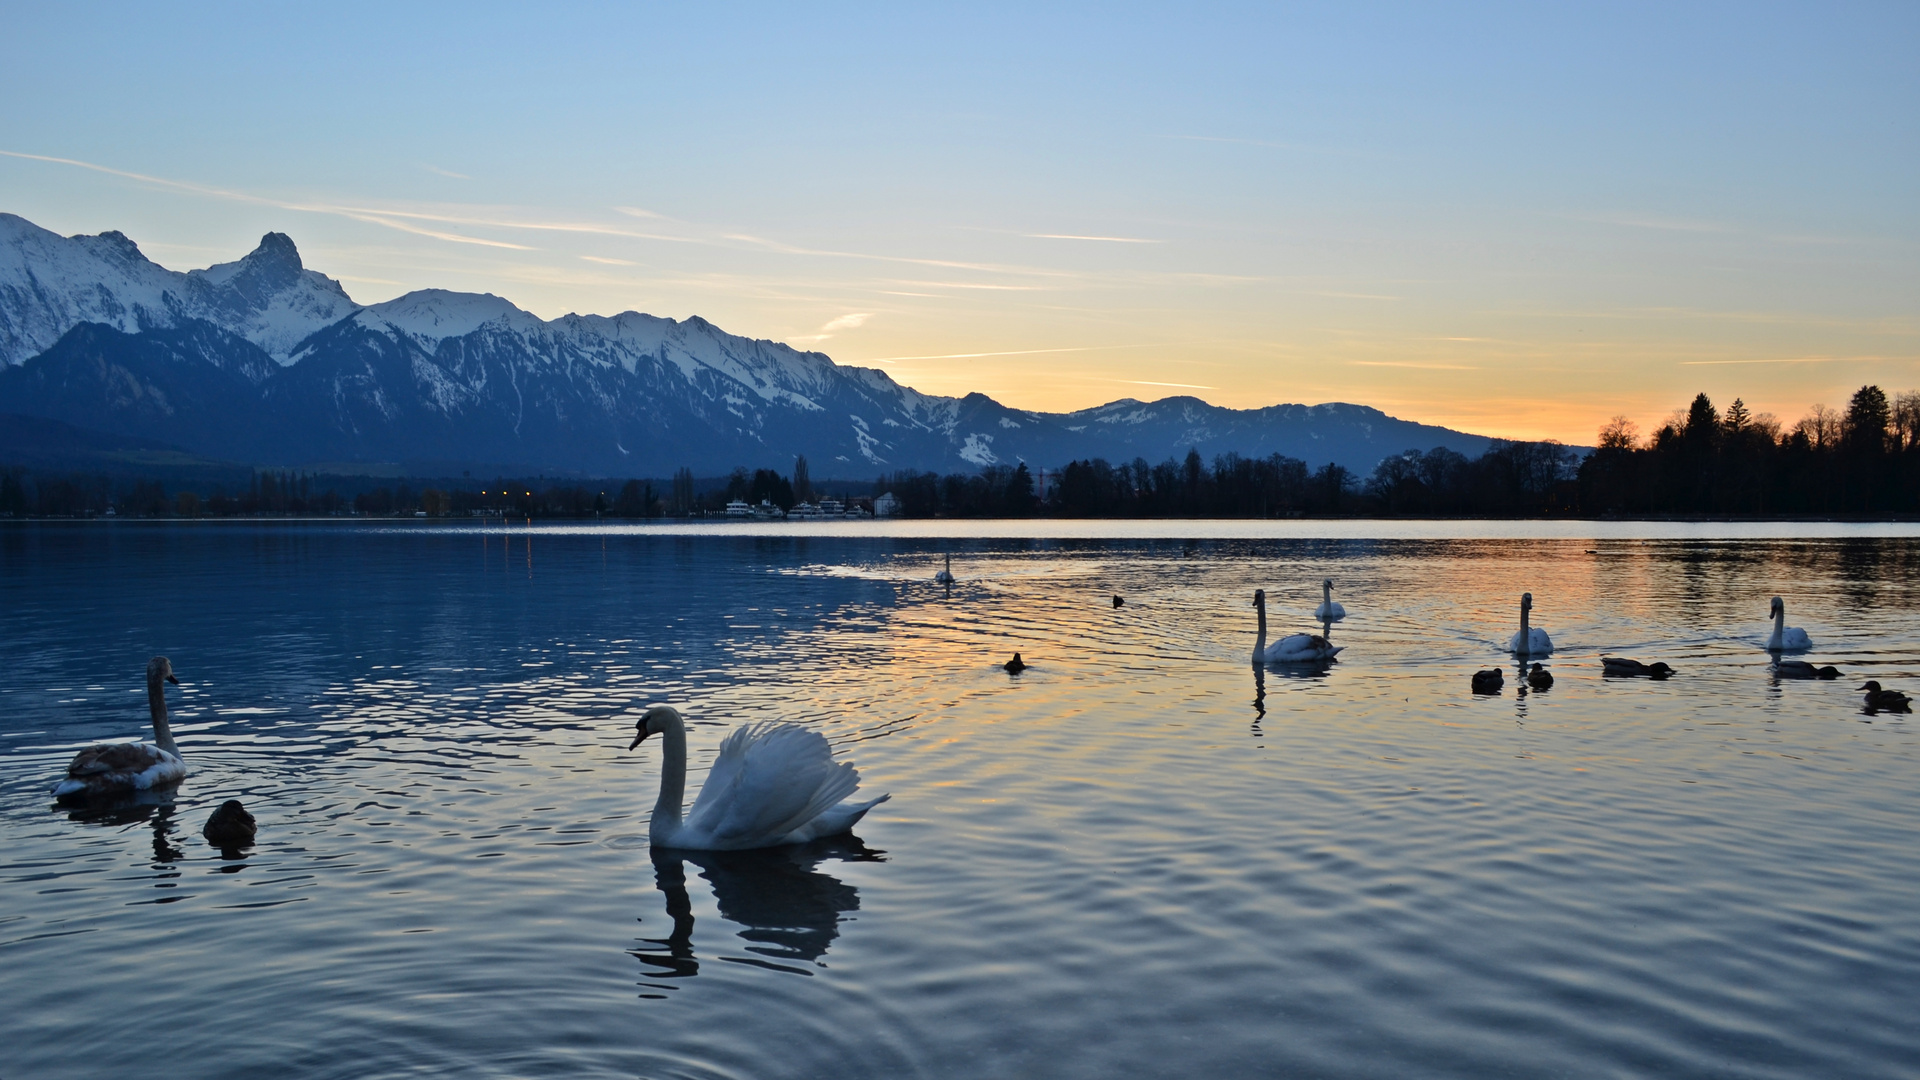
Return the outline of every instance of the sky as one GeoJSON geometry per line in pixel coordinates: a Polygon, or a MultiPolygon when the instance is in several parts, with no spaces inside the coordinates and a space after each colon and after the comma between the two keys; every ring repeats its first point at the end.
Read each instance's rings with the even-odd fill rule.
{"type": "Polygon", "coordinates": [[[1014,407],[1056,411],[1185,393],[1228,407],[1344,401],[1478,433],[1584,444],[1616,413],[1650,430],[1699,391],[1795,421],[1815,402],[1841,406],[1860,384],[1920,388],[1920,4],[984,5],[445,5],[423,4],[37,5],[8,0],[0,69],[0,208],[67,235],[120,229],[160,264],[183,270],[241,257],[270,229],[292,235],[306,260],[367,304],[429,286],[498,294],[541,316],[638,310],[821,351],[933,394],[984,393],[1014,407]]]}

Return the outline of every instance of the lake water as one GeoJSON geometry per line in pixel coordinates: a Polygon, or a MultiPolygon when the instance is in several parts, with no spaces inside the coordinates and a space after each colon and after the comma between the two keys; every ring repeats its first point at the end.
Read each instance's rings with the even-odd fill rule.
{"type": "Polygon", "coordinates": [[[1864,678],[1920,692],[1920,542],[1913,527],[1173,522],[695,529],[131,523],[0,528],[0,822],[0,1077],[259,1077],[1891,1077],[1920,1075],[1920,741],[1914,718],[1861,711],[1864,678]],[[695,775],[734,725],[773,717],[816,727],[862,770],[865,791],[893,794],[847,840],[798,849],[678,859],[650,855],[646,821],[660,777],[657,743],[626,751],[638,709],[664,700],[688,713],[695,775]],[[142,667],[168,654],[184,686],[169,694],[191,775],[170,803],[76,813],[46,792],[79,746],[146,734],[142,667]],[[1352,613],[1332,633],[1347,650],[1323,672],[1252,668],[1252,590],[1265,588],[1278,625],[1305,630],[1325,576],[1352,613]],[[1845,681],[1778,681],[1760,647],[1774,593],[1845,681]],[[1557,645],[1550,691],[1521,690],[1500,650],[1525,590],[1557,645]],[[227,858],[198,833],[224,799],[242,798],[261,822],[257,847],[227,858]],[[1670,681],[1602,679],[1603,652],[1673,663],[1670,681]],[[1476,697],[1468,674],[1505,662],[1507,690],[1476,697]],[[961,581],[948,593],[930,580],[947,552],[961,581]],[[1033,667],[1015,677],[998,667],[1016,649],[1033,667]]]}

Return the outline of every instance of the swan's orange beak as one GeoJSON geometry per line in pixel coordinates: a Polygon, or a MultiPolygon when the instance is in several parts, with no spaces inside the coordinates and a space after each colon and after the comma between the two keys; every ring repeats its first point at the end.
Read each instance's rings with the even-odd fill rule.
{"type": "Polygon", "coordinates": [[[630,751],[637,748],[648,737],[649,733],[643,728],[641,728],[632,742],[629,747],[630,751]]]}

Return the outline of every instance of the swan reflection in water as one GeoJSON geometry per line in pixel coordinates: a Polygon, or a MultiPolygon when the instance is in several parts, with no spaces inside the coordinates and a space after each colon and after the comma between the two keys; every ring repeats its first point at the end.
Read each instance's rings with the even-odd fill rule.
{"type": "MultiPolygon", "coordinates": [[[[822,861],[884,862],[886,853],[871,849],[849,834],[801,845],[744,851],[695,851],[655,848],[652,852],[656,886],[664,895],[672,932],[666,938],[642,938],[642,947],[628,951],[650,969],[645,974],[650,979],[684,979],[699,974],[699,961],[693,946],[694,917],[686,883],[687,863],[710,885],[720,916],[742,927],[736,932],[750,956],[717,955],[707,943],[710,957],[804,976],[812,973],[806,965],[817,965],[837,936],[842,916],[859,908],[858,889],[817,868],[822,861]]],[[[675,988],[670,983],[642,982],[645,989],[662,991],[675,988]]],[[[660,998],[665,994],[642,992],[641,997],[660,998]]]]}
{"type": "MultiPolygon", "coordinates": [[[[168,790],[159,792],[143,791],[113,799],[96,799],[83,804],[61,804],[57,807],[73,823],[114,828],[123,828],[144,823],[151,827],[152,861],[162,880],[169,880],[178,876],[172,865],[188,858],[188,852],[175,830],[182,820],[174,791],[168,790]]],[[[219,849],[222,865],[217,868],[220,873],[238,873],[246,863],[250,849],[224,849],[219,849]]]]}

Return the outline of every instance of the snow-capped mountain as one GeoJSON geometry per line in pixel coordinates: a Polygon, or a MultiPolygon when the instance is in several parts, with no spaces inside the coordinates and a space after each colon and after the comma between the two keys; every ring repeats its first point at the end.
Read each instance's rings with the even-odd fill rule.
{"type": "Polygon", "coordinates": [[[633,312],[540,319],[499,297],[428,289],[362,308],[333,280],[304,268],[291,239],[273,232],[240,261],[180,274],[157,266],[120,233],[64,239],[10,214],[0,216],[0,412],[42,417],[119,436],[161,440],[211,458],[282,465],[402,462],[427,470],[471,466],[658,477],[682,465],[708,476],[741,465],[782,467],[805,454],[817,476],[860,476],[906,468],[960,471],[1019,461],[1050,466],[1085,457],[1158,460],[1187,452],[1287,455],[1364,470],[1389,453],[1441,445],[1471,453],[1485,448],[1486,438],[1400,421],[1359,405],[1283,406],[1238,412],[1184,397],[1149,403],[1127,400],[1064,415],[1014,410],[977,393],[953,399],[921,394],[876,370],[839,365],[823,354],[725,333],[699,317],[678,321],[633,312]]]}
{"type": "Polygon", "coordinates": [[[100,323],[129,333],[176,326],[186,319],[206,321],[240,335],[283,362],[297,342],[358,309],[336,280],[304,268],[293,240],[281,233],[268,233],[254,252],[237,261],[180,274],[149,261],[134,242],[116,230],[93,236],[62,237],[13,214],[0,213],[0,365],[16,365],[48,349],[66,332],[82,322],[100,323]]]}

